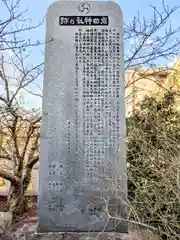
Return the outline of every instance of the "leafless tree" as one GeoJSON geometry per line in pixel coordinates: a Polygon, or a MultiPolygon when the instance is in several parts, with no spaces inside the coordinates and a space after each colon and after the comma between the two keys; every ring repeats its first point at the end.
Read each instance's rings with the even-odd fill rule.
{"type": "Polygon", "coordinates": [[[126,69],[130,68],[141,67],[153,67],[160,64],[158,63],[164,61],[165,59],[170,60],[176,56],[178,56],[180,52],[179,45],[180,47],[180,40],[178,36],[180,32],[180,25],[177,24],[177,28],[172,28],[171,23],[171,19],[175,13],[180,10],[178,5],[171,8],[165,4],[164,0],[162,2],[162,9],[157,9],[156,6],[151,6],[152,11],[152,15],[151,19],[146,19],[143,15],[143,13],[138,13],[131,23],[125,25],[125,34],[124,38],[126,46],[129,51],[125,54],[126,69]]]}
{"type": "Polygon", "coordinates": [[[149,85],[149,82],[154,82],[155,88],[159,89],[163,91],[169,91],[168,87],[163,84],[165,79],[167,78],[172,71],[176,71],[175,76],[177,73],[178,69],[173,69],[167,65],[180,55],[180,26],[178,23],[173,29],[171,22],[174,15],[180,12],[179,6],[175,6],[171,8],[162,0],[161,8],[159,9],[155,6],[150,6],[151,13],[151,18],[147,19],[142,12],[138,12],[137,16],[133,17],[133,20],[129,24],[125,23],[124,28],[125,54],[125,67],[126,71],[133,69],[135,76],[133,74],[129,77],[129,81],[126,82],[126,88],[131,88],[132,90],[128,92],[127,98],[131,99],[136,98],[137,93],[142,90],[137,86],[139,85],[138,81],[146,78],[146,83],[144,82],[145,85],[149,85]]]}
{"type": "Polygon", "coordinates": [[[26,11],[20,13],[20,0],[13,1],[11,0],[1,0],[0,5],[5,7],[8,14],[7,19],[0,21],[0,136],[1,140],[0,151],[0,160],[3,167],[0,171],[0,176],[10,181],[10,188],[8,198],[9,211],[14,212],[23,210],[24,202],[24,196],[30,181],[33,166],[38,162],[39,132],[41,116],[39,110],[28,110],[28,109],[25,103],[26,97],[31,95],[33,98],[40,97],[42,92],[32,91],[34,84],[36,89],[38,89],[37,82],[43,71],[43,62],[38,64],[31,64],[28,61],[28,57],[30,56],[32,47],[38,47],[39,43],[32,43],[21,39],[21,33],[25,31],[30,31],[33,29],[38,27],[39,25],[32,26],[30,19],[25,19],[26,11]],[[9,170],[4,168],[5,165],[11,166],[9,170]]]}
{"type": "Polygon", "coordinates": [[[11,49],[20,49],[20,48],[25,50],[29,47],[35,47],[38,45],[45,44],[37,40],[36,42],[32,42],[31,39],[23,39],[20,37],[21,33],[28,32],[41,26],[43,22],[43,19],[41,22],[40,20],[38,24],[32,24],[32,19],[26,17],[26,13],[28,12],[28,8],[22,11],[21,8],[21,0],[0,0],[0,6],[1,10],[5,16],[5,18],[4,19],[0,18],[0,51],[11,49]]]}

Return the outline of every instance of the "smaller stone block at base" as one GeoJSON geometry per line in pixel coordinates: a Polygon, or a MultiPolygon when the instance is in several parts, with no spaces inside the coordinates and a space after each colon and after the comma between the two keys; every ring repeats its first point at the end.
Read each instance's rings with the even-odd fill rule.
{"type": "Polygon", "coordinates": [[[144,229],[140,228],[141,229],[136,228],[134,231],[134,229],[127,234],[117,233],[69,233],[44,233],[30,232],[26,232],[25,235],[25,240],[95,240],[144,240],[160,240],[160,238],[159,234],[155,233],[148,229],[144,229]]]}
{"type": "Polygon", "coordinates": [[[25,240],[94,240],[92,239],[101,240],[128,240],[127,235],[129,234],[123,234],[105,233],[66,233],[42,233],[28,232],[26,233],[25,234],[25,240]]]}

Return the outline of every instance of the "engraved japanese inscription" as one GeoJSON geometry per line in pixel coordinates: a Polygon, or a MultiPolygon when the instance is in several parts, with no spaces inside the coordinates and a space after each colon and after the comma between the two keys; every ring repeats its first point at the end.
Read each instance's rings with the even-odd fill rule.
{"type": "Polygon", "coordinates": [[[59,1],[49,7],[47,15],[47,24],[44,85],[43,96],[43,113],[41,133],[40,156],[40,188],[38,203],[38,214],[39,218],[38,227],[38,232],[57,231],[106,231],[127,232],[127,226],[125,222],[119,220],[125,217],[124,202],[126,198],[126,188],[125,145],[125,127],[123,46],[122,14],[118,5],[113,2],[89,2],[90,10],[87,16],[78,16],[79,2],[67,2],[59,1]]]}
{"type": "MultiPolygon", "coordinates": [[[[98,171],[98,169],[103,168],[105,159],[111,161],[112,155],[117,156],[119,152],[119,148],[120,128],[119,124],[120,120],[119,88],[120,68],[120,35],[116,31],[116,29],[105,29],[89,29],[82,31],[81,29],[75,34],[76,60],[76,89],[75,87],[76,95],[76,111],[78,111],[78,103],[80,99],[78,98],[79,90],[79,73],[78,69],[82,69],[81,75],[82,93],[81,102],[82,100],[83,143],[86,180],[91,184],[99,184],[101,173],[103,178],[111,177],[112,172],[98,171]]],[[[78,129],[78,125],[74,128],[78,129]]]]}
{"type": "Polygon", "coordinates": [[[94,26],[99,26],[108,25],[109,21],[108,16],[77,16],[60,16],[59,19],[59,24],[62,25],[71,26],[76,25],[85,26],[89,25],[94,26]]]}

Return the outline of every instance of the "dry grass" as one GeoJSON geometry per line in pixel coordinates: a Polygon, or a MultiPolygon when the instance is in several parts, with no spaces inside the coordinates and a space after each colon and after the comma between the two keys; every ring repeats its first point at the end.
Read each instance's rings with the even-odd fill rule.
{"type": "Polygon", "coordinates": [[[154,97],[147,98],[142,102],[136,115],[127,119],[128,131],[128,136],[127,140],[128,148],[127,156],[128,166],[128,186],[130,206],[129,217],[133,220],[139,223],[145,224],[157,228],[161,234],[161,240],[170,239],[180,239],[180,112],[177,111],[175,107],[175,98],[177,103],[177,93],[170,93],[165,95],[161,102],[158,102],[154,97]]]}

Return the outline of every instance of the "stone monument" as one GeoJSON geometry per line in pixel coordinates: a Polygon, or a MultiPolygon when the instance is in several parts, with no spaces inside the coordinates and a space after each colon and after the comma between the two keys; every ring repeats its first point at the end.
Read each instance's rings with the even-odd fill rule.
{"type": "Polygon", "coordinates": [[[43,98],[43,111],[40,144],[40,178],[38,208],[38,233],[53,232],[127,232],[125,204],[127,192],[125,154],[125,108],[124,97],[125,85],[124,81],[123,22],[121,9],[116,3],[109,1],[105,2],[91,1],[84,2],[78,1],[56,1],[47,10],[47,25],[43,98]]]}

